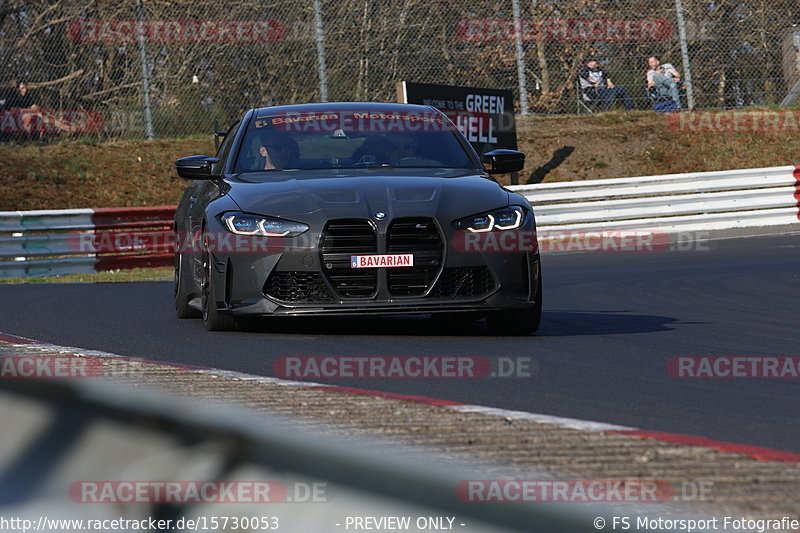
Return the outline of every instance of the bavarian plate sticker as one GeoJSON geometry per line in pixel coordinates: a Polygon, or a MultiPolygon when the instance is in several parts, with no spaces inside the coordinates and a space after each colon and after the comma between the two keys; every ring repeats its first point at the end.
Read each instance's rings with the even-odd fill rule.
{"type": "Polygon", "coordinates": [[[383,254],[381,255],[355,255],[351,256],[351,268],[377,268],[400,267],[409,267],[413,266],[413,254],[383,254]]]}

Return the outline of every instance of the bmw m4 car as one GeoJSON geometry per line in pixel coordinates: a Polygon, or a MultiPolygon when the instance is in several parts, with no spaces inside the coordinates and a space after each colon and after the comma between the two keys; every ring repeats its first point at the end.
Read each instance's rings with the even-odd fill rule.
{"type": "Polygon", "coordinates": [[[176,160],[177,173],[190,181],[175,214],[175,309],[179,318],[202,318],[208,330],[233,330],[244,320],[277,316],[330,315],[438,314],[484,318],[491,334],[529,334],[538,328],[542,310],[540,259],[536,239],[534,213],[526,198],[502,187],[491,175],[522,170],[525,155],[513,150],[494,150],[480,157],[445,114],[432,107],[400,104],[354,103],[325,103],[251,109],[225,133],[215,156],[192,156],[176,160]]]}

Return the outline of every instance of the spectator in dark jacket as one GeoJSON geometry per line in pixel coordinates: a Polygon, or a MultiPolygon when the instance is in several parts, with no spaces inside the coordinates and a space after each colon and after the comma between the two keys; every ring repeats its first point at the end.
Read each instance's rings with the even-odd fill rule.
{"type": "Polygon", "coordinates": [[[629,112],[633,107],[632,101],[626,88],[615,86],[606,72],[599,68],[596,58],[590,57],[578,73],[580,88],[584,96],[591,100],[601,101],[603,105],[602,110],[604,111],[609,109],[615,101],[619,100],[629,112]]]}
{"type": "Polygon", "coordinates": [[[31,133],[34,119],[41,116],[40,109],[34,100],[28,89],[27,83],[23,82],[19,82],[14,91],[7,97],[5,108],[18,115],[16,122],[22,132],[31,133]]]}

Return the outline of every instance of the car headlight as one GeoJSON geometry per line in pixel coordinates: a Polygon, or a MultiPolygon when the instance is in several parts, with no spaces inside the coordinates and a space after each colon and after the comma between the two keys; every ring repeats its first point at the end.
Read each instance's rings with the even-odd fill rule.
{"type": "Polygon", "coordinates": [[[461,230],[477,233],[484,232],[510,230],[519,228],[523,224],[526,212],[523,208],[516,206],[512,206],[507,208],[494,211],[461,219],[454,222],[455,227],[461,230]]]}
{"type": "Polygon", "coordinates": [[[302,223],[271,217],[239,213],[231,213],[222,216],[221,218],[228,230],[235,234],[255,236],[276,237],[293,237],[302,234],[310,228],[307,225],[302,223]]]}

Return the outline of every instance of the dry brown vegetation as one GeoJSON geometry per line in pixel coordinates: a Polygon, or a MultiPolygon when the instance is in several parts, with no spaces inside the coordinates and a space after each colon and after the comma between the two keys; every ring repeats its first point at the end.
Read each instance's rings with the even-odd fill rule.
{"type": "MultiPolygon", "coordinates": [[[[519,148],[527,153],[527,165],[520,179],[525,182],[531,174],[550,159],[554,151],[570,146],[575,148],[562,164],[546,175],[545,181],[596,179],[695,171],[725,170],[795,164],[800,157],[800,136],[790,132],[722,133],[695,133],[674,131],[668,127],[664,116],[651,113],[612,112],[588,116],[541,117],[522,119],[518,125],[519,148]]],[[[71,141],[45,145],[36,144],[0,146],[0,210],[161,205],[176,204],[186,184],[174,172],[174,159],[188,155],[213,153],[213,141],[209,135],[151,141],[113,141],[98,143],[71,141]]]]}
{"type": "MultiPolygon", "coordinates": [[[[27,78],[38,101],[47,110],[93,110],[106,116],[103,136],[139,136],[143,130],[143,92],[140,44],[114,29],[117,23],[142,19],[148,28],[163,28],[166,21],[181,21],[184,29],[215,26],[216,21],[259,20],[275,30],[274,39],[227,38],[207,41],[190,32],[146,31],[144,41],[156,137],[199,133],[207,129],[211,118],[230,120],[252,106],[318,101],[321,97],[314,16],[311,0],[288,0],[255,4],[242,0],[142,0],[139,14],[133,0],[78,2],[67,0],[6,0],[0,8],[0,30],[2,34],[0,87],[10,87],[14,78],[27,78]]],[[[658,54],[684,72],[691,67],[697,109],[778,104],[798,78],[792,24],[800,23],[800,4],[795,0],[683,0],[691,65],[682,65],[674,0],[567,0],[556,2],[533,1],[521,3],[521,16],[527,23],[522,45],[529,110],[538,114],[575,113],[575,75],[588,55],[597,55],[618,86],[626,86],[640,109],[650,108],[642,85],[649,55],[658,54]],[[665,31],[620,37],[618,22],[657,22],[665,31]],[[571,21],[567,34],[549,30],[558,21],[571,21]]],[[[400,2],[375,2],[371,0],[332,0],[321,3],[329,100],[384,101],[395,99],[395,83],[401,80],[515,90],[515,99],[520,99],[515,41],[508,31],[512,6],[510,0],[404,0],[400,2]]]]}

